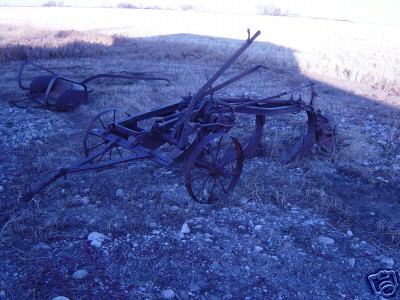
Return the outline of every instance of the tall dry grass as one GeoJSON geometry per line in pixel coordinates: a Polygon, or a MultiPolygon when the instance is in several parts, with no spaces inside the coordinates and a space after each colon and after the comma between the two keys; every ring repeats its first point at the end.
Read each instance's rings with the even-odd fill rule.
{"type": "Polygon", "coordinates": [[[60,58],[83,57],[95,57],[103,53],[107,47],[114,45],[119,37],[107,35],[80,32],[73,30],[60,30],[56,31],[52,30],[37,29],[29,26],[0,25],[0,63],[16,60],[48,58],[60,58]]]}
{"type": "MultiPolygon", "coordinates": [[[[312,73],[362,83],[395,95],[400,95],[400,29],[393,26],[375,26],[363,24],[349,24],[342,22],[280,18],[261,17],[254,21],[263,33],[257,41],[238,61],[244,64],[259,63],[276,68],[283,68],[297,72],[312,73]]],[[[165,17],[154,11],[148,16],[159,16],[160,28],[144,27],[139,21],[145,17],[136,13],[147,14],[146,10],[125,10],[118,15],[122,22],[128,16],[131,23],[125,29],[118,31],[110,29],[105,32],[112,34],[125,34],[126,38],[97,33],[79,32],[75,30],[52,31],[21,26],[0,25],[0,62],[25,59],[48,58],[95,57],[105,52],[108,47],[122,41],[132,41],[127,51],[144,60],[200,60],[207,63],[218,63],[226,60],[227,55],[238,48],[242,40],[205,37],[198,34],[169,34],[171,25],[165,23],[170,16],[165,17]],[[139,33],[145,39],[137,39],[139,33]],[[137,29],[132,27],[137,23],[137,29]]],[[[187,22],[187,32],[195,31],[193,27],[196,22],[189,19],[183,13],[183,21],[187,22]]],[[[103,10],[98,12],[100,17],[110,17],[113,13],[103,10]]],[[[227,35],[235,35],[238,30],[234,25],[231,31],[227,31],[227,35]]],[[[210,33],[219,35],[214,29],[210,29],[210,33]]],[[[232,17],[226,16],[228,25],[232,17]]],[[[202,15],[191,15],[195,19],[202,15]]]]}

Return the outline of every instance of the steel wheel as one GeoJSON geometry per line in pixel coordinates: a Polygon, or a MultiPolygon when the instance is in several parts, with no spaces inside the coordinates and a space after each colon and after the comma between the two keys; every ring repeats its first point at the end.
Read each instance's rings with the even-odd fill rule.
{"type": "Polygon", "coordinates": [[[194,147],[187,159],[184,172],[185,181],[185,185],[188,192],[193,199],[201,203],[212,203],[225,196],[235,187],[240,177],[242,170],[244,158],[242,148],[239,142],[234,138],[222,133],[217,133],[205,137],[198,143],[194,147]]]}
{"type": "Polygon", "coordinates": [[[107,133],[111,133],[116,128],[114,124],[130,116],[129,113],[123,110],[112,108],[102,112],[93,117],[87,125],[84,132],[83,141],[83,153],[85,157],[89,157],[94,156],[92,163],[102,162],[113,159],[122,158],[127,151],[121,147],[111,142],[104,137],[107,133]]]}

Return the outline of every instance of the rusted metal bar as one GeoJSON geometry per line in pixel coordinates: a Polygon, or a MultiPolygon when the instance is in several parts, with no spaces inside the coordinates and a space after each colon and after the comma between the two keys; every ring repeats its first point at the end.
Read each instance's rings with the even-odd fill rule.
{"type": "Polygon", "coordinates": [[[269,68],[262,65],[258,65],[254,67],[237,75],[230,79],[214,87],[211,87],[210,89],[203,93],[202,97],[204,97],[214,93],[220,90],[233,83],[238,81],[251,74],[260,69],[269,69],[269,68]]]}
{"type": "MultiPolygon", "coordinates": [[[[246,41],[219,70],[200,88],[192,98],[188,107],[187,112],[182,124],[182,132],[184,129],[188,124],[192,112],[198,102],[211,87],[214,82],[234,63],[237,59],[252,43],[262,32],[258,31],[250,38],[250,36],[246,41]]],[[[185,142],[186,136],[182,135],[179,140],[178,146],[182,146],[185,142]]]]}

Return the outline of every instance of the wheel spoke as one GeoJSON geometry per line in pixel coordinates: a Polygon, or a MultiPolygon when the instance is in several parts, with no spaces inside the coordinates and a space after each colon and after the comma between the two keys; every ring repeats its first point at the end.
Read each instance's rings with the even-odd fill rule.
{"type": "Polygon", "coordinates": [[[100,116],[98,119],[102,126],[105,131],[106,129],[106,127],[103,122],[100,116]]]}
{"type": "Polygon", "coordinates": [[[227,149],[227,151],[225,151],[225,153],[222,159],[221,160],[221,165],[224,166],[237,160],[237,155],[235,150],[233,149],[227,149]]]}
{"type": "Polygon", "coordinates": [[[119,146],[116,146],[116,148],[121,158],[122,156],[123,158],[123,156],[119,148],[119,146]]]}
{"type": "Polygon", "coordinates": [[[201,186],[201,187],[196,195],[196,198],[200,198],[198,197],[201,196],[204,190],[209,178],[209,176],[207,176],[202,185],[201,186]]]}
{"type": "Polygon", "coordinates": [[[97,133],[93,131],[89,131],[89,134],[94,136],[97,137],[101,138],[101,134],[97,133]]]}
{"type": "Polygon", "coordinates": [[[223,190],[225,194],[229,192],[225,189],[225,188],[221,180],[220,176],[217,176],[218,180],[219,183],[223,190]]]}
{"type": "Polygon", "coordinates": [[[219,153],[221,148],[222,140],[223,136],[221,136],[218,143],[216,155],[214,156],[216,156],[215,159],[218,160],[219,153]]]}
{"type": "Polygon", "coordinates": [[[210,165],[209,163],[197,160],[196,161],[195,163],[196,167],[204,169],[210,169],[210,165]]]}
{"type": "Polygon", "coordinates": [[[97,162],[100,162],[104,156],[107,151],[106,149],[100,156],[97,160],[97,162]]]}
{"type": "Polygon", "coordinates": [[[213,197],[214,195],[214,191],[217,179],[217,177],[215,177],[213,182],[211,191],[210,196],[213,197]]]}
{"type": "Polygon", "coordinates": [[[211,158],[213,163],[215,164],[216,162],[215,163],[216,160],[212,154],[211,150],[207,147],[205,149],[207,153],[208,153],[211,158]]]}
{"type": "Polygon", "coordinates": [[[104,141],[94,146],[87,150],[89,152],[97,148],[102,145],[106,144],[107,142],[108,141],[104,141]]]}

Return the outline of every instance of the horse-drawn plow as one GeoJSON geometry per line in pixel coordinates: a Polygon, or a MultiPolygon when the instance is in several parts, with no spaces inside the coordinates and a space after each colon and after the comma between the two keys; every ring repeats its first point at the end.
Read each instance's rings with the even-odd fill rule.
{"type": "Polygon", "coordinates": [[[87,126],[83,138],[83,159],[75,164],[61,169],[48,180],[29,193],[29,199],[59,178],[72,173],[101,169],[141,159],[148,159],[167,167],[179,162],[184,162],[182,167],[185,187],[194,200],[204,203],[211,203],[233,190],[240,178],[245,159],[250,159],[264,154],[262,142],[266,117],[284,114],[294,114],[305,112],[307,116],[307,131],[287,162],[309,154],[314,144],[318,144],[328,151],[333,151],[335,131],[329,120],[314,108],[316,94],[312,83],[274,95],[258,99],[245,97],[217,97],[216,92],[264,67],[259,65],[237,75],[215,86],[217,80],[226,71],[260,34],[259,30],[253,36],[249,35],[246,41],[218,71],[192,96],[184,97],[174,103],[143,113],[132,115],[125,111],[117,108],[108,109],[94,116],[87,126]],[[254,123],[245,126],[255,126],[248,140],[243,141],[230,134],[239,120],[238,116],[243,114],[254,116],[254,123]],[[297,97],[296,93],[309,89],[309,98],[306,103],[301,97],[297,97]]]}

